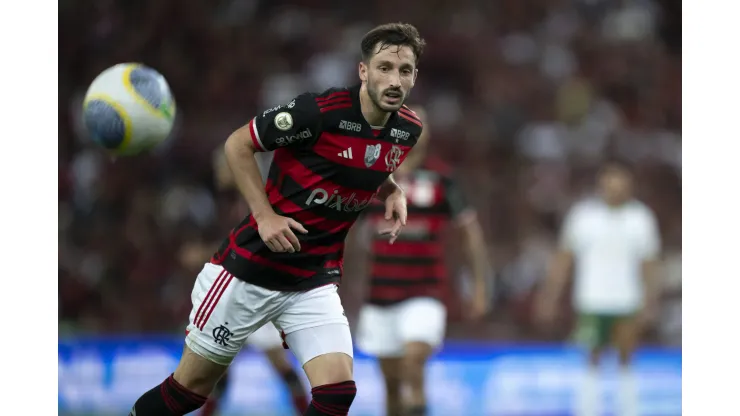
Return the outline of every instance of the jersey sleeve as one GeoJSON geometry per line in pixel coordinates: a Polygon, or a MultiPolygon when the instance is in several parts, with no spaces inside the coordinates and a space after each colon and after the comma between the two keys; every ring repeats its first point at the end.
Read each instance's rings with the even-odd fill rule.
{"type": "Polygon", "coordinates": [[[307,145],[314,142],[318,138],[320,123],[320,113],[313,94],[305,93],[295,98],[288,104],[271,108],[253,118],[249,123],[249,127],[255,147],[260,151],[272,151],[282,147],[307,145]]]}
{"type": "Polygon", "coordinates": [[[454,222],[462,226],[476,219],[476,210],[470,205],[456,179],[450,176],[442,176],[442,184],[444,188],[445,203],[454,222]]]}

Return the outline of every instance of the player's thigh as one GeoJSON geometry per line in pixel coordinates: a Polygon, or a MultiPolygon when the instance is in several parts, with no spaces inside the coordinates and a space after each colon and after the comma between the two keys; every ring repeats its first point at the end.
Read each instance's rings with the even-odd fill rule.
{"type": "Polygon", "coordinates": [[[353,345],[348,323],[335,285],[331,285],[298,294],[294,297],[292,302],[274,321],[277,327],[284,332],[286,342],[304,369],[312,386],[316,386],[352,380],[353,345]]]}
{"type": "Polygon", "coordinates": [[[303,329],[287,335],[285,339],[298,358],[312,387],[343,382],[353,379],[353,362],[351,337],[348,325],[336,324],[331,324],[323,326],[303,329]]]}
{"type": "Polygon", "coordinates": [[[404,345],[405,354],[412,352],[417,352],[421,354],[427,351],[427,355],[438,348],[442,344],[445,334],[447,314],[446,308],[442,302],[434,298],[420,297],[409,299],[398,305],[399,310],[398,319],[399,336],[404,345]],[[415,347],[414,344],[422,344],[415,347]]]}
{"type": "Polygon", "coordinates": [[[624,316],[614,317],[611,327],[611,341],[618,351],[620,360],[623,364],[627,364],[638,347],[640,341],[642,329],[635,315],[626,315],[624,316]]]}
{"type": "MultiPolygon", "coordinates": [[[[241,349],[249,336],[279,313],[281,305],[280,293],[267,290],[247,283],[237,279],[220,266],[208,263],[197,277],[191,297],[193,306],[190,314],[185,341],[189,351],[206,361],[224,368],[228,366],[241,349]]],[[[180,373],[190,368],[202,370],[203,365],[198,364],[185,367],[180,373]]],[[[190,357],[191,362],[197,358],[190,357]]]]}
{"type": "Polygon", "coordinates": [[[389,389],[393,389],[400,388],[400,385],[403,378],[403,365],[401,357],[385,357],[378,359],[378,363],[386,383],[386,387],[389,389]]]}
{"type": "Polygon", "coordinates": [[[225,373],[229,366],[216,363],[194,352],[186,345],[183,350],[182,356],[173,376],[178,383],[194,393],[204,396],[207,396],[211,394],[219,380],[225,373]]]}
{"type": "Polygon", "coordinates": [[[360,309],[359,320],[356,335],[357,346],[359,350],[369,355],[379,358],[395,358],[399,357],[403,354],[404,344],[400,337],[398,331],[399,317],[399,310],[395,305],[383,306],[367,304],[360,309]]]}

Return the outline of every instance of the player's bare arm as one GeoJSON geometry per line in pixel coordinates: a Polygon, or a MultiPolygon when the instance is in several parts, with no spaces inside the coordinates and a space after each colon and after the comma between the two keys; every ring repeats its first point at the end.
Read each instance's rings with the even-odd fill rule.
{"type": "Polygon", "coordinates": [[[535,318],[542,324],[547,324],[553,321],[557,315],[558,305],[559,302],[573,271],[575,254],[573,248],[576,244],[576,239],[577,219],[580,212],[580,208],[575,208],[568,213],[562,225],[559,246],[552,259],[548,270],[548,274],[540,288],[535,300],[535,318]]]}
{"type": "Polygon", "coordinates": [[[382,201],[384,201],[395,192],[399,192],[403,193],[403,189],[395,180],[392,174],[388,176],[388,177],[379,188],[377,198],[382,201]]]}
{"type": "Polygon", "coordinates": [[[407,215],[407,202],[405,194],[401,186],[397,184],[391,175],[386,180],[379,189],[378,198],[385,202],[385,220],[394,220],[393,225],[389,228],[380,231],[381,234],[390,236],[390,244],[394,243],[401,231],[402,227],[406,225],[407,215]]]}
{"type": "Polygon", "coordinates": [[[641,269],[644,288],[644,303],[640,318],[641,324],[648,325],[653,322],[656,317],[659,301],[661,295],[659,254],[660,252],[660,233],[658,229],[657,221],[654,215],[648,214],[646,217],[646,234],[643,259],[641,265],[641,269]]]}
{"type": "Polygon", "coordinates": [[[246,199],[253,217],[258,224],[259,235],[272,252],[292,252],[300,251],[300,244],[293,231],[294,230],[304,233],[308,232],[305,228],[293,219],[277,215],[272,208],[267,197],[261,175],[255,159],[255,153],[259,150],[255,146],[249,126],[245,126],[232,133],[225,143],[225,154],[236,184],[242,195],[246,199]]]}
{"type": "Polygon", "coordinates": [[[468,211],[459,216],[458,220],[458,224],[460,228],[463,248],[464,253],[472,274],[474,288],[473,293],[472,306],[470,310],[470,318],[474,319],[478,319],[482,317],[488,312],[489,306],[489,299],[486,281],[492,266],[488,260],[487,247],[480,223],[474,211],[468,211]]]}
{"type": "Polygon", "coordinates": [[[641,316],[641,323],[644,325],[650,324],[656,318],[660,295],[660,282],[659,263],[657,259],[652,258],[644,261],[642,264],[642,270],[645,298],[643,309],[641,316]]]}
{"type": "Polygon", "coordinates": [[[549,323],[556,317],[557,313],[558,304],[563,294],[572,272],[574,261],[573,253],[569,249],[561,248],[554,256],[551,262],[548,275],[545,280],[537,296],[536,303],[536,315],[538,320],[543,323],[549,323]]]}
{"type": "Polygon", "coordinates": [[[656,317],[661,294],[660,291],[660,233],[657,220],[653,214],[649,213],[645,215],[645,233],[644,252],[641,267],[643,285],[645,298],[641,314],[640,319],[642,325],[648,325],[652,323],[656,317]]]}

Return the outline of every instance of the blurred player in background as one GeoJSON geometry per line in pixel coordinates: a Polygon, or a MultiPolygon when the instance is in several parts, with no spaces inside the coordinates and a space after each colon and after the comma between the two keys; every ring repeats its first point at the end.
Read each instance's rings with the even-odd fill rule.
{"type": "MultiPolygon", "coordinates": [[[[247,338],[247,344],[264,353],[274,369],[284,382],[292,397],[293,405],[298,414],[303,414],[308,406],[308,400],[299,376],[292,366],[288,358],[279,332],[272,322],[263,326],[247,338]]],[[[219,191],[239,193],[234,182],[232,173],[228,166],[223,149],[219,147],[214,152],[213,162],[216,185],[219,191]]],[[[212,416],[216,414],[219,404],[223,399],[229,383],[229,373],[226,372],[214,389],[208,400],[201,410],[200,416],[212,416]]],[[[272,153],[260,153],[255,156],[261,174],[266,180],[272,158],[272,153]]],[[[240,209],[239,218],[243,217],[248,208],[242,200],[238,198],[240,209]]],[[[207,259],[210,254],[210,250],[202,259],[207,259]]]]}
{"type": "Polygon", "coordinates": [[[393,23],[374,27],[360,42],[359,82],[356,86],[332,88],[320,93],[302,93],[286,104],[262,111],[226,139],[224,150],[236,184],[251,213],[235,226],[196,278],[191,296],[192,305],[183,354],[174,373],[138,398],[129,416],[181,416],[200,408],[252,333],[272,321],[300,363],[312,387],[312,398],[305,416],[347,416],[357,392],[353,374],[353,347],[349,324],[338,293],[343,271],[345,237],[363,210],[376,198],[382,200],[393,225],[381,232],[394,242],[406,223],[406,195],[391,175],[405,160],[424,128],[417,115],[403,104],[416,82],[419,61],[426,43],[411,24],[393,23]],[[274,151],[266,186],[258,168],[255,153],[274,151]]]}
{"type": "MultiPolygon", "coordinates": [[[[387,416],[416,416],[426,415],[425,379],[424,375],[426,362],[443,341],[446,324],[446,308],[442,300],[449,288],[448,276],[441,234],[450,223],[459,228],[462,246],[474,278],[474,294],[470,310],[472,318],[480,318],[486,313],[489,299],[486,280],[490,272],[485,241],[474,209],[468,205],[459,187],[451,177],[447,168],[439,161],[426,160],[426,152],[429,136],[423,108],[413,108],[426,127],[413,150],[394,176],[407,194],[409,218],[404,232],[393,245],[374,232],[371,249],[370,294],[368,303],[361,309],[357,336],[359,349],[378,358],[386,386],[387,416]],[[410,394],[407,402],[402,401],[402,386],[407,386],[410,394]]],[[[388,226],[388,215],[382,204],[376,204],[367,209],[367,225],[377,230],[388,226]]]]}
{"type": "Polygon", "coordinates": [[[619,382],[619,416],[634,416],[638,414],[637,386],[631,367],[632,356],[638,345],[640,335],[646,324],[654,318],[659,294],[656,269],[660,248],[660,239],[656,218],[650,208],[633,198],[632,190],[634,177],[626,165],[610,162],[603,167],[598,177],[599,197],[577,203],[567,215],[561,233],[560,251],[555,256],[548,278],[537,297],[537,316],[542,324],[551,324],[557,316],[561,299],[573,270],[575,275],[573,305],[579,316],[575,336],[576,340],[590,351],[589,366],[578,394],[577,415],[582,416],[602,415],[598,369],[601,353],[608,345],[614,345],[618,351],[620,367],[619,382]]]}

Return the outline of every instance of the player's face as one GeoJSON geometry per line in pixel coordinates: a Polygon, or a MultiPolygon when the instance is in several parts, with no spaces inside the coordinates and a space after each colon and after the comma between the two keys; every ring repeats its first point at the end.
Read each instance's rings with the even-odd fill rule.
{"type": "Polygon", "coordinates": [[[396,111],[403,105],[415,83],[417,72],[415,61],[415,56],[411,48],[407,46],[398,46],[392,45],[381,49],[379,43],[375,52],[369,62],[360,62],[360,78],[366,85],[369,97],[377,108],[386,112],[396,111]]]}
{"type": "Polygon", "coordinates": [[[599,183],[600,191],[607,202],[611,204],[618,204],[623,202],[630,198],[632,190],[632,179],[630,173],[621,168],[615,167],[608,167],[601,173],[599,183]]]}

